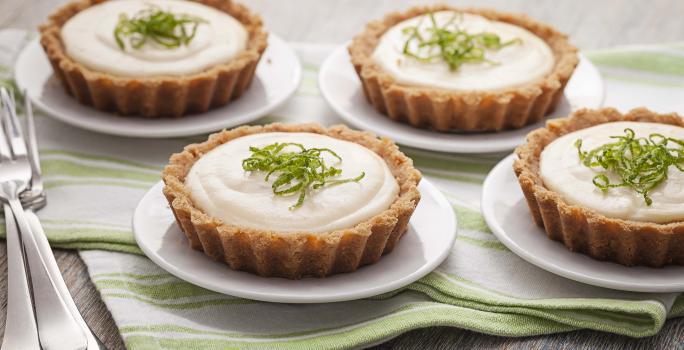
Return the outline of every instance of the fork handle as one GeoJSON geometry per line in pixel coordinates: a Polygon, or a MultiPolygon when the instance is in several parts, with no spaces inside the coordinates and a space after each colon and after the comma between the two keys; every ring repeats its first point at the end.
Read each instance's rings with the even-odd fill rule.
{"type": "Polygon", "coordinates": [[[38,334],[28,280],[28,276],[24,259],[23,247],[17,227],[9,206],[5,203],[4,208],[6,227],[7,261],[8,269],[7,284],[8,282],[6,315],[5,324],[5,330],[1,350],[24,349],[40,349],[38,334]]]}
{"type": "Polygon", "coordinates": [[[63,300],[44,263],[43,258],[32,232],[23,208],[17,196],[8,198],[11,211],[17,223],[24,246],[26,260],[29,268],[39,339],[43,350],[75,350],[86,349],[87,341],[84,333],[73,317],[63,300]]]}
{"type": "Polygon", "coordinates": [[[62,297],[62,298],[74,318],[86,335],[88,343],[87,350],[106,350],[106,348],[90,329],[80,313],[69,291],[67,286],[61,276],[61,273],[53,254],[46,236],[37,215],[30,208],[24,212],[28,220],[35,239],[38,245],[39,250],[44,258],[44,262],[46,267],[62,297]]]}

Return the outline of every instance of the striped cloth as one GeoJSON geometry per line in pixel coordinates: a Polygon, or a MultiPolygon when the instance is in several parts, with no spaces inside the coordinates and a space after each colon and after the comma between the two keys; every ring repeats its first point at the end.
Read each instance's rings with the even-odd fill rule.
{"type": "MultiPolygon", "coordinates": [[[[489,169],[505,155],[472,156],[443,154],[403,148],[429,180],[437,185],[449,199],[459,220],[459,235],[450,257],[434,272],[407,287],[378,297],[341,303],[301,305],[263,303],[214,293],[175,278],[144,257],[135,243],[130,225],[133,210],[147,189],[159,180],[159,173],[171,153],[202,137],[155,140],[127,139],[83,131],[39,114],[37,118],[42,160],[50,204],[39,213],[53,247],[78,248],[92,279],[113,316],[128,349],[287,349],[300,348],[333,349],[362,347],[381,342],[412,329],[431,326],[451,326],[504,336],[521,336],[554,333],[586,328],[638,337],[653,335],[661,329],[666,319],[684,315],[684,298],[674,294],[649,294],[621,292],[584,285],[553,275],[527,263],[512,253],[491,234],[478,210],[482,182],[489,169]]],[[[605,75],[608,92],[606,104],[624,109],[644,104],[658,111],[684,113],[684,46],[667,46],[618,48],[588,54],[605,75]]],[[[263,123],[275,121],[318,121],[327,125],[340,122],[319,95],[316,85],[317,67],[332,47],[296,45],[304,65],[304,79],[295,96],[274,114],[259,121],[263,123]]],[[[10,63],[14,52],[25,43],[25,32],[0,31],[0,59],[10,63]]]]}

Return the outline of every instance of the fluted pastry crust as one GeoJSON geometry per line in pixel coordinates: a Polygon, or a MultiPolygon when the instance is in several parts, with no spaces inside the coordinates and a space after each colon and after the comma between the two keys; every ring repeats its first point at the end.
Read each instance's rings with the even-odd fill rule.
{"type": "Polygon", "coordinates": [[[353,271],[364,265],[378,261],[382,255],[391,252],[408,227],[409,220],[421,198],[417,188],[421,175],[413,166],[411,159],[405,156],[390,139],[376,137],[371,133],[352,130],[342,125],[324,128],[317,124],[286,125],[275,123],[264,126],[245,126],[212,134],[206,142],[186,146],[183,151],[172,156],[162,175],[165,184],[164,192],[178,223],[194,249],[200,250],[215,260],[226,262],[232,269],[248,271],[263,276],[297,279],[308,276],[323,277],[333,274],[353,271]],[[210,150],[231,140],[248,135],[266,132],[311,132],[357,143],[375,152],[385,160],[400,187],[398,196],[389,208],[369,219],[349,228],[319,233],[302,232],[286,233],[243,227],[223,222],[206,214],[193,203],[188,189],[185,185],[185,178],[195,162],[210,150]]]}
{"type": "Polygon", "coordinates": [[[670,264],[684,265],[684,221],[663,224],[626,220],[607,217],[585,207],[566,203],[561,196],[545,187],[540,174],[540,155],[546,145],[561,136],[577,130],[608,122],[623,121],[650,122],[674,125],[684,127],[684,119],[676,114],[657,114],[643,108],[634,109],[624,115],[613,109],[608,108],[597,110],[580,110],[572,114],[569,118],[557,119],[548,122],[546,127],[538,129],[528,134],[527,143],[515,149],[518,158],[514,163],[514,169],[536,225],[545,229],[549,238],[563,243],[569,250],[586,254],[596,259],[612,261],[628,266],[639,265],[658,267],[670,264]]]}
{"type": "Polygon", "coordinates": [[[81,0],[71,2],[56,10],[40,28],[41,37],[40,41],[55,72],[67,93],[83,104],[89,105],[99,110],[115,112],[122,115],[139,115],[147,118],[178,117],[192,113],[201,113],[213,108],[222,106],[241,96],[250,85],[260,58],[267,46],[267,34],[263,29],[261,18],[257,15],[252,13],[245,7],[230,0],[194,0],[200,3],[213,7],[229,14],[238,20],[248,32],[247,48],[228,62],[217,65],[198,73],[181,76],[129,77],[118,76],[90,69],[72,59],[66,54],[60,33],[63,25],[77,13],[106,0],[81,0]]]}
{"type": "Polygon", "coordinates": [[[468,8],[460,9],[445,5],[415,7],[403,12],[392,13],[380,20],[370,22],[364,32],[354,37],[348,49],[355,69],[361,81],[366,98],[379,112],[396,121],[410,124],[417,127],[434,129],[440,131],[494,131],[519,128],[541,120],[554,110],[562,95],[565,86],[578,63],[577,48],[571,45],[566,36],[547,25],[533,20],[524,15],[498,12],[493,10],[468,8]],[[489,91],[453,91],[436,88],[406,85],[395,81],[392,75],[381,68],[371,57],[382,35],[389,29],[400,22],[430,12],[444,11],[449,10],[476,14],[492,20],[505,22],[525,28],[545,41],[554,53],[555,63],[551,72],[541,78],[521,86],[489,91]]]}

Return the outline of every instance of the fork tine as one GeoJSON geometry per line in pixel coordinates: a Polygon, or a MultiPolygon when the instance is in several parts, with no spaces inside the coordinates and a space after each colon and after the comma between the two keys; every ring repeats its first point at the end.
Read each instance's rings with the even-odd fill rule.
{"type": "MultiPolygon", "coordinates": [[[[8,108],[10,108],[10,103],[11,103],[9,94],[3,86],[0,90],[0,133],[7,135],[6,134],[5,125],[6,125],[5,121],[8,114],[8,108]]],[[[8,142],[9,137],[0,137],[0,161],[5,162],[11,160],[11,151],[8,142]]]]}
{"type": "Polygon", "coordinates": [[[32,171],[31,187],[32,191],[42,191],[42,173],[39,158],[39,156],[35,124],[31,103],[26,90],[23,91],[25,108],[26,126],[26,135],[29,161],[31,165],[32,171]]]}
{"type": "Polygon", "coordinates": [[[7,110],[13,110],[15,106],[14,103],[14,96],[13,92],[8,89],[3,87],[2,90],[3,105],[6,111],[7,110]]]}
{"type": "Polygon", "coordinates": [[[6,96],[7,104],[5,110],[5,118],[3,118],[6,136],[7,136],[9,146],[13,159],[19,156],[27,155],[26,144],[24,141],[19,120],[16,113],[15,102],[10,94],[9,95],[5,89],[5,94],[2,96],[6,96]]]}

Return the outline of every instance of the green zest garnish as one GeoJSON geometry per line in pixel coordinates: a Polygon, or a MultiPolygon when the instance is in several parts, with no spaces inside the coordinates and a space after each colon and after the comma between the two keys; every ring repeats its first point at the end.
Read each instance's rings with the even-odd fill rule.
{"type": "Polygon", "coordinates": [[[408,36],[403,47],[403,54],[422,62],[430,62],[441,59],[448,64],[451,70],[457,70],[464,63],[474,63],[485,62],[497,64],[485,58],[485,50],[490,49],[497,50],[510,45],[523,42],[518,38],[503,42],[499,36],[493,33],[487,32],[472,34],[460,29],[455,22],[456,14],[446,23],[440,27],[437,23],[431,11],[427,15],[432,25],[421,34],[420,25],[425,17],[421,18],[421,22],[416,26],[410,26],[403,29],[403,33],[408,36]]]}
{"type": "Polygon", "coordinates": [[[359,182],[365,175],[364,171],[355,178],[337,179],[327,179],[342,174],[342,169],[326,165],[322,153],[328,153],[341,162],[342,160],[335,152],[327,148],[306,148],[298,143],[275,143],[261,148],[250,146],[251,156],[242,161],[242,166],[245,171],[262,171],[267,172],[265,182],[273,175],[278,177],[272,183],[273,194],[280,196],[286,196],[299,193],[298,200],[290,209],[296,209],[303,204],[307,191],[310,187],[315,190],[320,188],[352,182],[359,182]],[[299,151],[286,151],[287,146],[296,147],[299,151]]]}
{"type": "Polygon", "coordinates": [[[647,138],[643,137],[637,138],[633,130],[628,128],[624,130],[626,136],[610,136],[615,142],[605,144],[588,151],[582,151],[582,140],[578,139],[575,143],[582,164],[590,168],[599,167],[619,175],[621,183],[611,183],[608,177],[604,174],[596,175],[593,179],[594,185],[603,191],[616,187],[629,187],[643,196],[645,203],[650,206],[653,200],[648,196],[650,191],[667,179],[669,166],[674,166],[680,171],[684,171],[684,140],[666,137],[660,134],[652,134],[647,138]]]}
{"type": "Polygon", "coordinates": [[[124,13],[120,14],[118,22],[114,30],[115,39],[119,47],[124,51],[126,46],[123,39],[127,39],[130,46],[136,49],[140,48],[149,40],[167,48],[176,48],[183,45],[188,45],[196,35],[197,27],[202,23],[206,23],[205,19],[185,14],[175,14],[169,11],[165,11],[155,7],[151,7],[139,11],[134,16],[130,18],[124,13]]]}

